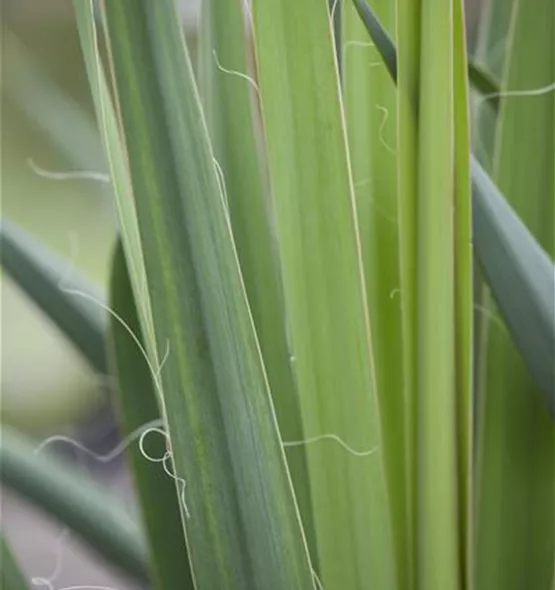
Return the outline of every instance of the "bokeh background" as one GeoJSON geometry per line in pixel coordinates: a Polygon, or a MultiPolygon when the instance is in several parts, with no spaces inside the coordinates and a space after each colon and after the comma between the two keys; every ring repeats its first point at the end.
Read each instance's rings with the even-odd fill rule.
{"type": "MultiPolygon", "coordinates": [[[[59,278],[62,282],[78,269],[105,290],[116,233],[116,224],[109,186],[94,180],[65,180],[48,178],[39,170],[55,172],[80,170],[107,172],[99,141],[70,0],[1,0],[1,202],[2,212],[45,243],[67,260],[67,272],[59,278]]],[[[106,453],[119,442],[109,379],[92,375],[79,356],[4,275],[1,290],[1,421],[16,427],[40,442],[52,434],[69,435],[97,453],[106,453]]],[[[59,525],[2,489],[0,509],[0,523],[29,579],[34,576],[49,577],[56,572],[55,588],[87,584],[124,590],[136,587],[99,561],[77,541],[63,534],[59,525]]],[[[84,476],[96,479],[120,497],[132,502],[132,490],[123,459],[119,458],[106,465],[96,463],[77,452],[59,445],[56,450],[78,466],[84,476]]],[[[201,0],[181,0],[180,9],[188,41],[194,49],[201,0]]],[[[472,46],[479,12],[479,0],[468,1],[469,41],[472,46]]]]}

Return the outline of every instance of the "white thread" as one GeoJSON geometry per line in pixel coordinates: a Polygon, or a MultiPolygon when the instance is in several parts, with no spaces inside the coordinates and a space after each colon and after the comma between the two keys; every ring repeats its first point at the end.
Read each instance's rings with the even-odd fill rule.
{"type": "Polygon", "coordinates": [[[323,584],[322,583],[319,578],[314,569],[312,569],[312,575],[316,583],[317,589],[320,590],[324,590],[323,584]]]}
{"type": "Polygon", "coordinates": [[[364,186],[370,185],[373,183],[372,182],[371,178],[368,178],[357,182],[353,185],[355,189],[356,189],[360,188],[364,186]]]}
{"type": "MultiPolygon", "coordinates": [[[[182,486],[181,497],[183,508],[186,516],[189,517],[190,515],[185,499],[185,489],[186,483],[184,479],[171,472],[167,466],[167,460],[171,458],[171,453],[166,453],[162,458],[156,459],[149,456],[144,450],[143,444],[145,436],[151,431],[163,433],[169,443],[169,435],[157,427],[160,423],[164,424],[161,418],[147,423],[147,430],[143,430],[144,426],[137,429],[128,437],[113,451],[108,456],[113,457],[115,450],[122,452],[130,443],[129,439],[131,436],[133,441],[139,435],[139,448],[142,455],[148,460],[152,462],[161,462],[164,470],[168,475],[182,486]]],[[[95,303],[115,318],[129,334],[138,347],[148,366],[152,376],[155,387],[160,398],[163,402],[163,396],[160,378],[160,374],[161,366],[155,370],[144,348],[139,340],[127,323],[111,308],[95,298],[78,290],[62,288],[65,292],[83,297],[95,303]]],[[[79,448],[94,458],[95,454],[71,439],[66,437],[61,437],[51,437],[52,440],[62,440],[79,448]]],[[[167,361],[167,356],[164,357],[163,362],[167,361]]],[[[169,343],[168,341],[167,348],[169,355],[169,343]]]]}
{"type": "Polygon", "coordinates": [[[555,82],[554,82],[546,86],[531,89],[513,90],[509,90],[496,92],[482,95],[478,98],[479,102],[486,101],[492,98],[508,98],[533,97],[542,96],[551,92],[555,91],[555,82]]]}
{"type": "MultiPolygon", "coordinates": [[[[356,40],[350,40],[343,43],[342,53],[342,57],[343,61],[346,61],[348,47],[352,47],[365,48],[370,48],[375,47],[375,44],[371,42],[360,41],[356,40]]],[[[367,65],[371,68],[383,66],[383,61],[372,61],[367,65]]]]}
{"type": "Polygon", "coordinates": [[[170,343],[168,338],[166,341],[166,347],[164,355],[162,359],[159,364],[159,366],[156,372],[156,376],[159,380],[161,377],[161,372],[169,356],[170,352],[170,343]]]}
{"type": "Polygon", "coordinates": [[[376,107],[379,111],[383,113],[382,121],[380,125],[379,132],[379,137],[380,141],[383,145],[391,154],[396,155],[396,150],[391,147],[385,140],[383,134],[384,129],[386,124],[389,117],[389,111],[387,108],[380,105],[376,105],[376,107]]]}
{"type": "MultiPolygon", "coordinates": [[[[394,216],[389,214],[373,197],[367,196],[369,202],[376,211],[379,214],[387,221],[397,226],[399,221],[394,216]]],[[[353,184],[356,193],[360,188],[372,184],[371,179],[367,178],[369,179],[353,184]]]]}
{"type": "MultiPolygon", "coordinates": [[[[330,13],[330,22],[333,29],[333,26],[335,18],[335,12],[339,3],[339,0],[334,0],[330,13]]],[[[334,38],[334,43],[335,41],[335,36],[334,38]]]]}
{"type": "Polygon", "coordinates": [[[162,387],[158,376],[159,370],[155,370],[151,361],[146,351],[138,338],[130,327],[121,316],[104,303],[92,296],[79,290],[60,287],[62,291],[71,294],[82,297],[96,304],[112,316],[128,333],[138,347],[147,364],[153,379],[155,387],[160,398],[163,400],[162,387]]]}
{"type": "Polygon", "coordinates": [[[219,163],[215,157],[213,157],[213,162],[215,166],[216,172],[216,176],[220,191],[227,211],[229,211],[228,198],[226,186],[224,173],[219,163]]]}
{"type": "Polygon", "coordinates": [[[508,337],[510,337],[510,333],[505,325],[498,315],[491,310],[479,304],[474,304],[474,309],[482,313],[484,317],[490,321],[503,331],[508,337]]]}
{"type": "Polygon", "coordinates": [[[161,463],[164,471],[168,476],[181,486],[180,498],[185,515],[188,519],[190,516],[190,512],[189,512],[185,496],[186,486],[186,481],[182,478],[176,475],[173,471],[168,468],[168,462],[172,457],[171,453],[168,449],[162,457],[153,457],[147,453],[144,447],[144,442],[147,435],[153,432],[160,434],[165,437],[167,446],[170,440],[168,434],[163,430],[156,427],[152,427],[142,433],[139,439],[139,450],[144,458],[153,463],[161,463]]]}
{"type": "MultiPolygon", "coordinates": [[[[551,92],[555,91],[555,82],[551,83],[551,84],[541,87],[529,89],[511,89],[487,94],[479,95],[475,98],[476,117],[477,117],[480,109],[484,103],[493,98],[526,98],[543,96],[551,92]]],[[[478,141],[482,141],[478,136],[478,141]]]]}
{"type": "Polygon", "coordinates": [[[388,213],[380,204],[376,202],[374,198],[369,197],[369,202],[382,217],[387,221],[397,226],[398,222],[396,218],[388,213]]]}
{"type": "Polygon", "coordinates": [[[329,440],[337,443],[341,446],[348,452],[354,456],[359,457],[366,457],[372,455],[377,450],[377,446],[365,451],[357,451],[351,447],[338,436],[334,434],[323,434],[301,440],[295,441],[284,441],[282,444],[284,448],[300,446],[306,445],[325,440],[329,440]]]}
{"type": "Polygon", "coordinates": [[[398,293],[399,295],[401,292],[400,288],[395,288],[390,292],[389,297],[392,301],[398,293]]]}
{"type": "Polygon", "coordinates": [[[486,62],[488,63],[491,68],[500,64],[503,58],[504,58],[507,40],[507,35],[497,41],[492,47],[488,49],[486,62]]]}
{"type": "Polygon", "coordinates": [[[71,275],[75,267],[78,249],[78,239],[76,244],[71,242],[71,232],[70,235],[70,256],[69,265],[65,272],[59,279],[57,284],[59,289],[68,294],[81,297],[95,304],[108,313],[126,330],[138,347],[147,364],[154,381],[155,388],[164,408],[160,372],[168,357],[170,345],[169,340],[166,341],[166,351],[163,359],[156,371],[145,349],[138,338],[130,327],[121,316],[104,303],[95,297],[80,290],[65,286],[64,283],[71,275]]]}
{"type": "Polygon", "coordinates": [[[72,446],[100,463],[107,464],[114,460],[124,452],[133,441],[141,437],[144,433],[145,429],[147,430],[163,425],[163,419],[154,419],[138,427],[120,442],[116,447],[106,454],[98,454],[83,445],[77,441],[65,435],[54,435],[47,438],[38,445],[34,450],[34,454],[40,454],[46,447],[56,443],[63,443],[72,446]]]}
{"type": "Polygon", "coordinates": [[[37,165],[33,159],[29,157],[26,161],[30,168],[40,177],[50,180],[58,180],[62,181],[71,180],[83,180],[101,182],[101,183],[110,184],[111,180],[109,174],[91,171],[65,171],[59,172],[49,171],[37,165]]]}
{"type": "Polygon", "coordinates": [[[224,73],[234,75],[247,81],[253,88],[256,92],[260,99],[260,91],[259,87],[253,78],[248,75],[244,73],[239,71],[226,68],[220,63],[217,54],[216,50],[214,48],[213,53],[214,59],[218,69],[224,73]]]}
{"type": "MultiPolygon", "coordinates": [[[[345,62],[347,54],[347,50],[351,47],[353,47],[365,49],[375,47],[374,43],[356,40],[349,40],[344,43],[342,49],[342,57],[345,62]]],[[[381,65],[381,62],[371,62],[371,66],[381,65]]]]}
{"type": "Polygon", "coordinates": [[[248,0],[243,0],[243,6],[245,10],[247,18],[248,21],[252,31],[254,30],[254,21],[252,11],[248,0]]]}
{"type": "Polygon", "coordinates": [[[53,573],[47,578],[40,576],[31,578],[31,583],[34,585],[38,585],[47,586],[49,590],[53,590],[53,585],[61,573],[63,564],[63,547],[71,533],[68,528],[63,528],[56,542],[55,563],[53,573]]]}
{"type": "Polygon", "coordinates": [[[344,43],[344,50],[345,52],[348,47],[354,46],[352,47],[368,48],[375,47],[375,45],[373,42],[369,42],[356,40],[349,40],[344,43]]]}
{"type": "Polygon", "coordinates": [[[70,282],[70,278],[74,271],[79,253],[80,247],[79,234],[75,230],[71,230],[68,234],[70,245],[70,256],[68,261],[68,265],[64,272],[59,279],[57,284],[61,289],[61,285],[65,284],[70,282]]]}
{"type": "Polygon", "coordinates": [[[181,486],[180,496],[185,514],[188,518],[190,515],[185,498],[186,481],[168,468],[168,461],[172,459],[172,455],[167,446],[171,446],[169,436],[166,431],[161,428],[165,425],[162,419],[154,419],[138,427],[111,451],[104,455],[96,453],[72,438],[62,435],[55,435],[47,438],[40,445],[33,450],[34,454],[40,453],[48,446],[58,442],[64,443],[76,448],[88,456],[101,463],[105,464],[111,462],[123,453],[130,445],[134,440],[139,439],[139,450],[142,456],[147,460],[153,463],[161,463],[164,472],[181,486]],[[165,438],[167,452],[161,457],[154,457],[148,454],[144,447],[145,438],[152,432],[160,434],[165,438]]]}

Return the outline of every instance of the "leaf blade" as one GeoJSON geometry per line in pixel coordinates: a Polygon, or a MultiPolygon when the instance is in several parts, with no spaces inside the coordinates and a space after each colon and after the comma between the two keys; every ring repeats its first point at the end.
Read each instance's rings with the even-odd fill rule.
{"type": "Polygon", "coordinates": [[[327,5],[321,1],[269,3],[258,0],[253,5],[255,44],[272,195],[281,259],[291,350],[297,376],[305,436],[311,438],[332,433],[360,451],[378,446],[374,454],[365,459],[351,456],[342,447],[321,440],[307,447],[321,583],[326,588],[361,588],[368,584],[391,588],[397,587],[395,559],[383,462],[380,424],[372,362],[354,197],[340,98],[338,74],[327,5]],[[317,99],[318,92],[326,96],[325,102],[317,99]]]}
{"type": "Polygon", "coordinates": [[[282,450],[239,271],[196,90],[174,7],[167,3],[142,3],[105,3],[103,7],[119,110],[119,123],[126,152],[140,232],[140,250],[144,256],[158,355],[170,339],[170,354],[162,372],[164,399],[163,416],[169,427],[176,475],[187,481],[187,505],[193,516],[187,522],[193,572],[198,588],[248,588],[268,584],[272,587],[304,588],[312,585],[312,577],[282,450]]]}
{"type": "MultiPolygon", "coordinates": [[[[138,447],[128,450],[141,506],[150,557],[149,562],[156,588],[173,589],[193,589],[178,497],[181,490],[176,489],[176,483],[163,475],[160,463],[147,461],[138,447]]],[[[121,421],[128,436],[146,424],[161,420],[155,389],[149,367],[137,345],[120,322],[112,319],[110,329],[112,356],[119,382],[118,395],[121,421]]],[[[112,309],[134,333],[140,334],[140,327],[121,243],[118,242],[113,261],[111,284],[111,299],[112,309]]],[[[167,450],[162,436],[154,450],[149,446],[149,455],[157,459],[163,457],[167,450]]],[[[152,436],[161,436],[155,431],[152,436]]]]}

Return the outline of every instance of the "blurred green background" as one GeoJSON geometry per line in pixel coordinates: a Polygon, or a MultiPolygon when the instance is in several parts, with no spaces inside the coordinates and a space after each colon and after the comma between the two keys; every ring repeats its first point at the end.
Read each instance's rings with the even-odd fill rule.
{"type": "MultiPolygon", "coordinates": [[[[87,180],[55,180],[42,177],[33,169],[30,160],[46,170],[58,171],[79,170],[106,171],[95,127],[87,81],[84,73],[78,39],[72,16],[70,3],[9,2],[3,8],[2,61],[2,212],[41,239],[67,260],[67,274],[75,267],[101,285],[105,285],[115,234],[115,223],[107,185],[87,180]]],[[[84,420],[98,410],[105,396],[102,384],[93,377],[79,357],[40,313],[20,295],[9,279],[2,279],[2,419],[34,433],[53,429],[67,422],[84,420]]]]}

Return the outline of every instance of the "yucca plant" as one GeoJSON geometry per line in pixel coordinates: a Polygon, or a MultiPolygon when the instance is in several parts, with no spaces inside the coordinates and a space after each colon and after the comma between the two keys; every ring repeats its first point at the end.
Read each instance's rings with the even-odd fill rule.
{"type": "MultiPolygon", "coordinates": [[[[59,286],[56,262],[11,223],[2,225],[2,260],[4,267],[99,371],[107,364],[118,378],[119,409],[142,515],[140,526],[95,488],[69,484],[77,477],[47,453],[34,454],[28,441],[5,429],[2,444],[3,482],[64,522],[110,562],[154,588],[384,590],[546,589],[555,587],[554,289],[553,268],[555,126],[553,2],[538,0],[543,12],[515,0],[502,96],[487,71],[468,62],[462,0],[409,0],[364,2],[204,0],[197,67],[193,68],[172,1],[121,0],[101,3],[97,14],[93,0],[74,0],[79,32],[118,213],[121,240],[114,255],[108,303],[99,300],[86,285],[59,286]],[[471,154],[469,76],[497,129],[494,182],[471,154]],[[489,290],[486,302],[475,300],[472,271],[479,266],[489,290]],[[537,103],[510,103],[512,89],[535,89],[537,103]],[[481,311],[480,335],[473,331],[475,305],[481,311]]],[[[25,586],[10,559],[7,589],[25,586]]]]}

